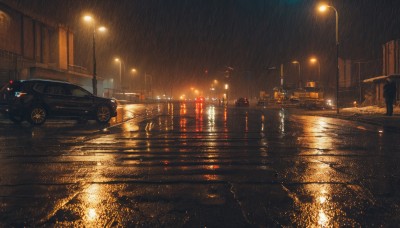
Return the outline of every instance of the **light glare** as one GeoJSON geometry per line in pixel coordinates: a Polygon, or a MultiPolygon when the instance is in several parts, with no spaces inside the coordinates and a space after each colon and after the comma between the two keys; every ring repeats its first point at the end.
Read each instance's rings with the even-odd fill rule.
{"type": "Polygon", "coordinates": [[[319,8],[320,13],[321,12],[325,12],[327,9],[327,5],[321,5],[319,8]]]}
{"type": "Polygon", "coordinates": [[[93,19],[91,16],[87,15],[83,17],[84,20],[88,22],[91,22],[93,19]]]}

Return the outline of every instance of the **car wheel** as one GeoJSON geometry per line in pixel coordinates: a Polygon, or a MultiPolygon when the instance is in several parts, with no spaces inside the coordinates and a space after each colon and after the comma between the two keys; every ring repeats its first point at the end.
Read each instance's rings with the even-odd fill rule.
{"type": "Polygon", "coordinates": [[[111,111],[109,107],[105,105],[101,105],[97,108],[96,117],[96,121],[100,123],[108,123],[111,118],[111,111]]]}
{"type": "Polygon", "coordinates": [[[39,125],[43,124],[46,120],[47,116],[47,112],[46,111],[43,107],[39,106],[34,106],[36,107],[31,108],[28,114],[27,121],[33,125],[39,125]]]}

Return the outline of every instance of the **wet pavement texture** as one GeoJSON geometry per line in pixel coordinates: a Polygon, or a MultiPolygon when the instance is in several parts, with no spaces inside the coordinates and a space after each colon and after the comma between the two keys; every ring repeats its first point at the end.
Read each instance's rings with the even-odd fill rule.
{"type": "Polygon", "coordinates": [[[108,125],[100,125],[91,121],[82,124],[65,121],[49,121],[39,127],[7,123],[0,126],[0,227],[38,226],[99,227],[109,226],[176,227],[250,227],[293,226],[304,227],[373,226],[397,226],[400,222],[400,202],[399,133],[387,131],[379,126],[333,118],[307,115],[288,109],[265,109],[222,107],[204,104],[184,103],[167,103],[147,105],[125,105],[119,111],[120,115],[108,125]]]}

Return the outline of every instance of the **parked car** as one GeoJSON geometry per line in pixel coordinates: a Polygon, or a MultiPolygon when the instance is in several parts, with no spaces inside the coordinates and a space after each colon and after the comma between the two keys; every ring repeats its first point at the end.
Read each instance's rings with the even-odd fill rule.
{"type": "Polygon", "coordinates": [[[113,117],[117,116],[117,102],[113,99],[97,97],[81,87],[67,82],[48,80],[30,79],[32,80],[21,80],[11,81],[2,87],[0,91],[0,111],[8,115],[9,119],[17,123],[26,120],[33,125],[41,125],[49,118],[67,118],[94,119],[100,123],[107,123],[113,117]]]}
{"type": "Polygon", "coordinates": [[[235,101],[235,106],[240,107],[247,107],[249,106],[249,102],[247,98],[244,98],[242,97],[238,99],[235,101]]]}

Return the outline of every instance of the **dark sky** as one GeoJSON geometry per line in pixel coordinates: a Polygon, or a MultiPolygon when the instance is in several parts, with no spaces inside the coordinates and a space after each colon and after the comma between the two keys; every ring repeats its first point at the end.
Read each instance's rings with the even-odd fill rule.
{"type": "MultiPolygon", "coordinates": [[[[99,36],[97,48],[99,65],[98,74],[105,77],[114,77],[119,71],[112,59],[117,56],[122,58],[127,68],[136,67],[141,75],[146,72],[154,76],[154,86],[167,93],[180,89],[180,85],[197,84],[209,85],[212,79],[223,79],[226,65],[234,68],[231,79],[239,96],[251,90],[257,91],[265,87],[271,88],[278,85],[278,73],[266,70],[270,67],[284,64],[285,76],[290,84],[297,76],[295,67],[290,61],[297,60],[301,62],[302,75],[311,79],[315,74],[315,67],[309,65],[308,60],[311,55],[320,58],[322,79],[326,85],[332,84],[335,76],[335,17],[333,11],[322,14],[315,9],[319,1],[307,0],[97,0],[14,0],[23,7],[27,7],[35,12],[47,15],[73,28],[75,32],[76,56],[76,64],[90,66],[91,52],[90,32],[81,19],[84,12],[89,12],[96,16],[98,22],[109,28],[108,34],[99,36]]],[[[382,58],[382,44],[389,40],[400,38],[400,0],[337,0],[330,2],[337,8],[339,15],[340,56],[347,59],[358,60],[378,60],[382,58]]]]}

